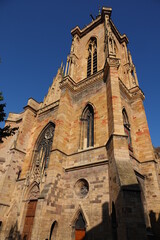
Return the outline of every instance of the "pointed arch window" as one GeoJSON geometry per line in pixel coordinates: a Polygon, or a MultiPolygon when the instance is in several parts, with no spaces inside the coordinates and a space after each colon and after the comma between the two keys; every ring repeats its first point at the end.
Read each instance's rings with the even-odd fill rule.
{"type": "Polygon", "coordinates": [[[127,113],[125,109],[123,109],[122,112],[123,118],[124,130],[125,132],[128,137],[128,146],[131,150],[132,147],[131,136],[130,128],[130,125],[127,113]]]}
{"type": "Polygon", "coordinates": [[[35,161],[35,165],[40,169],[41,173],[45,171],[44,170],[48,167],[50,153],[53,141],[55,126],[54,124],[50,123],[42,132],[37,144],[36,148],[35,161]]]}
{"type": "Polygon", "coordinates": [[[87,77],[88,77],[93,74],[97,72],[97,39],[93,37],[92,37],[89,42],[88,47],[88,51],[87,66],[87,77]]]}
{"type": "Polygon", "coordinates": [[[86,148],[89,147],[94,146],[94,112],[93,108],[89,103],[84,110],[82,116],[81,120],[82,122],[82,148],[86,148]]]}

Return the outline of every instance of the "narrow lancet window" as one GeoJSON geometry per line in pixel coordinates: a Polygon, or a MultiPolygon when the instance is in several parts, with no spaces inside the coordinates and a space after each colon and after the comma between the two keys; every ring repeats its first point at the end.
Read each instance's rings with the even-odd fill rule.
{"type": "Polygon", "coordinates": [[[89,147],[94,146],[94,112],[93,108],[89,103],[84,110],[82,116],[81,120],[82,122],[82,148],[86,148],[89,147]]]}
{"type": "Polygon", "coordinates": [[[128,137],[128,147],[131,148],[132,148],[131,137],[130,128],[130,124],[128,118],[128,116],[125,109],[123,109],[122,114],[123,114],[123,118],[124,130],[126,134],[128,137]]]}
{"type": "Polygon", "coordinates": [[[92,37],[89,42],[88,47],[88,52],[87,67],[87,77],[88,77],[92,74],[96,73],[97,71],[97,42],[96,38],[92,37]]]}
{"type": "Polygon", "coordinates": [[[91,51],[92,47],[90,43],[88,50],[88,56],[87,69],[87,76],[88,78],[91,74],[91,62],[92,58],[91,60],[92,56],[91,51]]]}

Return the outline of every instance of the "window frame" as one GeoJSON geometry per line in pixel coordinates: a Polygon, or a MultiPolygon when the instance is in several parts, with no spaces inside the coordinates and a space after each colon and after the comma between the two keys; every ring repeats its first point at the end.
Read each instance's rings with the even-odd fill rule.
{"type": "Polygon", "coordinates": [[[91,37],[88,44],[88,50],[87,65],[87,77],[88,77],[96,73],[97,71],[97,38],[95,37],[91,37]]]}

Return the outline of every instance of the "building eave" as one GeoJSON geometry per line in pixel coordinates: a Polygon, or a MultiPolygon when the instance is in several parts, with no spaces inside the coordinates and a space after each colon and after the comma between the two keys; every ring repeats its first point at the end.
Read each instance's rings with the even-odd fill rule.
{"type": "Polygon", "coordinates": [[[129,42],[129,40],[127,36],[126,35],[126,34],[121,35],[120,33],[114,24],[111,18],[110,21],[112,30],[119,41],[120,43],[125,42],[127,45],[129,42]]]}
{"type": "Polygon", "coordinates": [[[101,23],[102,23],[102,19],[100,15],[99,17],[98,17],[84,28],[82,30],[78,27],[80,26],[77,26],[73,29],[71,31],[72,36],[76,35],[77,34],[80,38],[87,34],[89,32],[101,23]]]}
{"type": "Polygon", "coordinates": [[[73,36],[77,34],[80,38],[81,38],[93,29],[103,22],[104,22],[106,14],[107,16],[108,14],[110,22],[112,30],[116,36],[120,43],[125,42],[126,42],[127,45],[129,41],[126,35],[126,34],[121,35],[117,28],[115,26],[112,20],[111,19],[112,8],[108,8],[104,7],[102,9],[101,15],[99,16],[94,20],[82,29],[79,28],[79,26],[77,26],[71,30],[71,35],[73,36]]]}

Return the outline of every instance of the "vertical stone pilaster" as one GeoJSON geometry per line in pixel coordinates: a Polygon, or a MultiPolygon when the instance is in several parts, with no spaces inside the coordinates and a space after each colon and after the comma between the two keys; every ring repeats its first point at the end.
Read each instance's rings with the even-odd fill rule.
{"type": "Polygon", "coordinates": [[[130,160],[127,140],[127,136],[124,134],[124,130],[122,112],[122,108],[120,92],[118,74],[117,70],[119,65],[118,59],[114,58],[108,60],[107,67],[108,75],[106,83],[107,91],[108,117],[109,139],[107,143],[107,149],[109,161],[109,175],[110,197],[110,201],[112,221],[113,235],[117,237],[118,240],[136,239],[140,240],[142,239],[146,239],[144,218],[143,213],[139,186],[133,169],[130,160]],[[115,208],[115,214],[113,212],[115,208]]]}
{"type": "Polygon", "coordinates": [[[124,135],[123,120],[122,116],[121,101],[120,93],[119,84],[118,74],[119,60],[115,58],[111,58],[107,60],[108,61],[105,72],[106,70],[105,78],[107,73],[108,73],[106,85],[107,93],[108,112],[109,126],[109,136],[111,136],[113,134],[119,134],[124,135]]]}
{"type": "Polygon", "coordinates": [[[155,158],[153,150],[153,148],[150,136],[148,125],[144,108],[143,101],[144,97],[140,89],[138,87],[133,89],[132,88],[131,92],[134,93],[135,97],[133,100],[131,107],[132,107],[132,121],[134,121],[133,127],[132,130],[134,138],[134,142],[135,150],[136,148],[135,154],[137,158],[140,162],[144,162],[147,161],[152,160],[155,158]]]}

